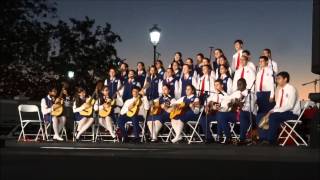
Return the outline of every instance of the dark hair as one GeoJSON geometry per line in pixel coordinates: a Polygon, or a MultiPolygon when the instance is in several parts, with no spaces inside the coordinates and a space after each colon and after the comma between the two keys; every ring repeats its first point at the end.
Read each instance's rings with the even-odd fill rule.
{"type": "Polygon", "coordinates": [[[108,89],[109,89],[109,86],[105,85],[104,85],[101,90],[108,89]]]}
{"type": "Polygon", "coordinates": [[[245,53],[249,55],[250,57],[251,54],[249,50],[243,50],[242,53],[245,53]]]}
{"type": "Polygon", "coordinates": [[[57,90],[57,88],[55,84],[56,83],[50,83],[47,87],[47,91],[48,93],[54,90],[54,89],[57,90]]]}
{"type": "Polygon", "coordinates": [[[242,45],[243,45],[243,41],[239,39],[238,39],[234,41],[234,44],[238,43],[242,45]]]}
{"type": "Polygon", "coordinates": [[[196,92],[196,91],[195,87],[191,84],[187,84],[186,87],[189,87],[187,86],[191,87],[191,88],[193,92],[194,95],[196,92]]]}
{"type": "Polygon", "coordinates": [[[271,50],[268,48],[266,48],[262,51],[267,51],[271,56],[271,50]]]}
{"type": "Polygon", "coordinates": [[[217,48],[213,51],[219,51],[223,56],[224,54],[225,53],[221,50],[223,49],[217,48]]]}
{"type": "MultiPolygon", "coordinates": [[[[145,72],[145,64],[144,63],[140,61],[141,62],[137,62],[137,65],[141,64],[144,72],[145,72]]],[[[138,69],[137,70],[138,72],[138,69]]]]}
{"type": "MultiPolygon", "coordinates": [[[[230,71],[229,70],[229,66],[227,65],[220,65],[219,71],[221,68],[221,66],[227,69],[226,75],[229,77],[231,77],[230,71]]],[[[220,72],[217,73],[220,75],[220,72]]]]}
{"type": "Polygon", "coordinates": [[[210,63],[211,63],[210,59],[206,57],[202,59],[205,60],[206,60],[210,63]]]}
{"type": "Polygon", "coordinates": [[[128,70],[128,74],[129,73],[132,71],[134,73],[134,77],[136,75],[136,71],[132,69],[128,70]]]}
{"type": "Polygon", "coordinates": [[[182,57],[182,53],[181,52],[177,52],[174,54],[178,54],[180,57],[181,59],[182,57]]]}
{"type": "Polygon", "coordinates": [[[155,65],[151,65],[148,70],[150,73],[151,68],[154,68],[155,70],[155,74],[159,73],[158,72],[157,69],[155,65]]]}
{"type": "Polygon", "coordinates": [[[268,61],[268,57],[264,56],[260,56],[259,59],[262,59],[267,62],[268,61]]]}
{"type": "Polygon", "coordinates": [[[163,84],[162,88],[163,87],[168,87],[166,88],[170,89],[170,85],[168,84],[163,84]]]}
{"type": "Polygon", "coordinates": [[[228,67],[229,65],[230,67],[229,62],[226,56],[224,55],[223,55],[219,58],[222,58],[226,60],[226,64],[228,67]]]}
{"type": "Polygon", "coordinates": [[[82,106],[81,105],[81,100],[79,95],[80,94],[78,93],[85,92],[85,89],[81,87],[77,87],[76,89],[76,93],[74,94],[74,98],[76,103],[76,107],[82,106]]]}
{"type": "Polygon", "coordinates": [[[240,56],[243,57],[248,61],[250,59],[246,56],[244,55],[240,56]]]}
{"type": "Polygon", "coordinates": [[[132,89],[133,91],[134,89],[140,91],[142,89],[138,86],[133,86],[132,89]]]}
{"type": "Polygon", "coordinates": [[[284,71],[280,72],[277,74],[277,77],[280,76],[285,79],[286,77],[287,81],[287,84],[290,80],[290,76],[288,72],[284,71]]]}
{"type": "Polygon", "coordinates": [[[123,64],[124,64],[127,69],[129,67],[127,63],[123,63],[122,62],[120,66],[123,64]]]}
{"type": "Polygon", "coordinates": [[[238,86],[242,86],[245,90],[247,85],[245,78],[244,80],[244,78],[240,78],[237,82],[237,89],[240,90],[239,88],[241,88],[238,86]]]}
{"type": "Polygon", "coordinates": [[[202,53],[201,53],[199,53],[195,56],[200,56],[203,60],[204,56],[202,53]]]}
{"type": "Polygon", "coordinates": [[[213,82],[217,82],[222,85],[223,85],[223,80],[219,79],[218,79],[213,82]]]}
{"type": "Polygon", "coordinates": [[[185,60],[188,61],[186,60],[190,60],[193,65],[193,59],[189,57],[185,60]]]}
{"type": "Polygon", "coordinates": [[[160,63],[161,67],[163,67],[163,62],[159,59],[155,61],[157,62],[155,63],[160,63]]]}
{"type": "Polygon", "coordinates": [[[209,65],[204,65],[200,68],[203,69],[201,68],[206,67],[210,70],[211,70],[211,66],[209,65]]]}

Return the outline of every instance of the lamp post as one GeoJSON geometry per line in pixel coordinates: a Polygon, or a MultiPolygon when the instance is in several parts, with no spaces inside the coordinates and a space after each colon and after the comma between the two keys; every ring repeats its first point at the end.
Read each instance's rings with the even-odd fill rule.
{"type": "Polygon", "coordinates": [[[158,28],[156,24],[149,30],[150,40],[153,45],[154,53],[154,64],[155,66],[156,56],[156,47],[159,42],[160,38],[160,34],[161,32],[160,28],[158,28]]]}

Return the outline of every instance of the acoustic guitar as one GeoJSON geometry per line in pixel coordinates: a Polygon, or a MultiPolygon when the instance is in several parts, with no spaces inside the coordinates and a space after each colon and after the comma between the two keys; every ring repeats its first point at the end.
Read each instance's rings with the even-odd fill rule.
{"type": "Polygon", "coordinates": [[[159,99],[155,99],[157,100],[153,100],[152,103],[150,110],[150,115],[158,115],[160,114],[162,110],[161,105],[159,99]]]}
{"type": "Polygon", "coordinates": [[[103,109],[99,110],[99,116],[103,118],[104,118],[110,115],[111,112],[113,107],[115,104],[115,100],[113,99],[107,98],[105,101],[104,105],[103,103],[103,109]]]}
{"type": "Polygon", "coordinates": [[[93,107],[95,103],[96,99],[94,99],[94,96],[98,94],[98,90],[99,91],[101,90],[103,86],[103,82],[98,82],[96,86],[95,90],[92,95],[91,97],[90,95],[90,97],[86,99],[86,101],[83,105],[85,106],[85,110],[84,108],[81,112],[80,110],[80,115],[85,116],[91,116],[93,112],[93,107]]]}
{"type": "Polygon", "coordinates": [[[52,106],[52,110],[51,115],[54,116],[60,116],[63,112],[63,90],[66,88],[62,87],[60,94],[58,98],[54,99],[54,104],[52,106]]]}
{"type": "Polygon", "coordinates": [[[140,94],[139,94],[135,101],[133,103],[131,107],[131,108],[128,109],[127,115],[128,117],[132,117],[138,113],[139,111],[139,109],[142,103],[141,96],[140,94]]]}

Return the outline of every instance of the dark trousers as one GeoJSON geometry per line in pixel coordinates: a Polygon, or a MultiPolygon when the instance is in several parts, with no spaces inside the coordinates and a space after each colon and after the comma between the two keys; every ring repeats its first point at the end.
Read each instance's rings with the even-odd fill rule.
{"type": "Polygon", "coordinates": [[[292,111],[288,111],[284,112],[275,112],[271,114],[270,113],[269,120],[269,128],[267,131],[267,139],[271,144],[275,144],[277,142],[278,130],[280,126],[280,122],[281,123],[287,120],[293,119],[293,120],[298,118],[298,115],[293,114],[292,111]]]}
{"type": "Polygon", "coordinates": [[[223,131],[226,137],[227,138],[231,138],[230,130],[230,126],[229,123],[234,123],[236,120],[236,113],[234,112],[217,112],[216,117],[218,123],[218,127],[222,128],[221,129],[221,131],[223,131]]]}
{"type": "MultiPolygon", "coordinates": [[[[200,120],[200,125],[204,133],[207,140],[211,140],[213,139],[212,135],[210,131],[210,124],[212,121],[216,121],[216,114],[211,114],[207,115],[203,115],[200,120]]],[[[219,131],[219,128],[218,126],[217,130],[218,129],[217,131],[219,131]]],[[[219,136],[219,132],[217,133],[219,136]]]]}
{"type": "Polygon", "coordinates": [[[127,131],[125,127],[126,122],[131,121],[132,121],[133,129],[133,131],[135,138],[139,138],[139,134],[141,130],[141,128],[139,126],[139,122],[142,121],[143,121],[143,116],[138,115],[132,116],[134,117],[129,117],[126,115],[120,115],[118,121],[118,125],[121,131],[122,136],[125,138],[128,136],[127,131]]]}
{"type": "Polygon", "coordinates": [[[256,93],[257,97],[258,113],[265,113],[270,111],[275,105],[275,103],[274,102],[270,103],[269,101],[271,92],[269,91],[261,91],[263,92],[258,92],[256,93]]]}

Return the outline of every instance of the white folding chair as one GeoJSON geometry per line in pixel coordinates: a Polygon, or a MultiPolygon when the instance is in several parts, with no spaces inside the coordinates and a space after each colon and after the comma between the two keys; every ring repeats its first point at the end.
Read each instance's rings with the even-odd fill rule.
{"type": "Polygon", "coordinates": [[[303,108],[300,114],[296,120],[288,120],[282,123],[281,126],[281,131],[278,137],[278,139],[284,139],[282,143],[280,143],[280,146],[284,146],[288,141],[290,137],[291,138],[297,146],[308,146],[307,142],[306,142],[296,130],[297,125],[302,123],[301,119],[305,111],[311,104],[310,100],[309,102],[308,100],[303,106],[303,108]]]}
{"type": "Polygon", "coordinates": [[[24,141],[26,141],[26,136],[36,136],[34,140],[35,141],[37,141],[40,134],[42,136],[42,140],[45,140],[45,138],[42,121],[41,119],[40,112],[38,106],[34,105],[28,105],[22,104],[18,106],[18,110],[21,126],[21,131],[18,138],[18,141],[20,141],[22,135],[24,141]],[[36,135],[31,133],[27,134],[25,131],[25,129],[28,124],[34,124],[39,125],[39,128],[36,135]],[[27,113],[37,115],[37,118],[35,119],[24,119],[22,113],[27,113]]]}
{"type": "MultiPolygon", "coordinates": [[[[95,127],[96,131],[95,134],[95,138],[94,142],[97,142],[98,138],[102,141],[114,142],[118,142],[119,140],[116,138],[112,138],[112,137],[109,131],[104,131],[100,130],[105,128],[103,127],[102,127],[98,122],[95,126],[97,127],[95,127]]],[[[113,129],[116,129],[116,125],[114,123],[113,125],[113,129]]]]}
{"type": "MultiPolygon", "coordinates": [[[[90,141],[94,142],[95,140],[95,122],[93,122],[91,126],[91,132],[89,132],[89,131],[90,128],[87,128],[89,129],[80,136],[85,138],[84,139],[80,141],[90,141]],[[89,139],[86,138],[89,137],[89,139]]],[[[78,121],[74,121],[73,139],[73,141],[74,143],[76,139],[75,139],[78,126],[78,121]]]]}
{"type": "MultiPolygon", "coordinates": [[[[48,132],[49,128],[52,126],[52,122],[44,122],[44,127],[45,131],[46,141],[54,141],[52,140],[53,134],[48,132]]],[[[61,137],[65,137],[65,140],[68,141],[68,139],[65,127],[63,127],[60,133],[60,134],[61,137]]]]}
{"type": "Polygon", "coordinates": [[[199,143],[203,142],[203,140],[199,132],[199,125],[201,117],[204,111],[203,108],[200,109],[201,113],[199,115],[197,120],[195,121],[188,121],[186,124],[190,127],[192,132],[191,133],[190,135],[183,133],[184,134],[183,137],[186,137],[188,141],[188,145],[189,144],[197,142],[199,143]]]}
{"type": "Polygon", "coordinates": [[[161,138],[162,142],[169,142],[170,138],[171,140],[172,134],[172,127],[171,122],[166,122],[164,123],[163,124],[162,128],[161,132],[162,131],[166,129],[168,130],[168,133],[160,133],[158,136],[158,138],[161,138]]]}

